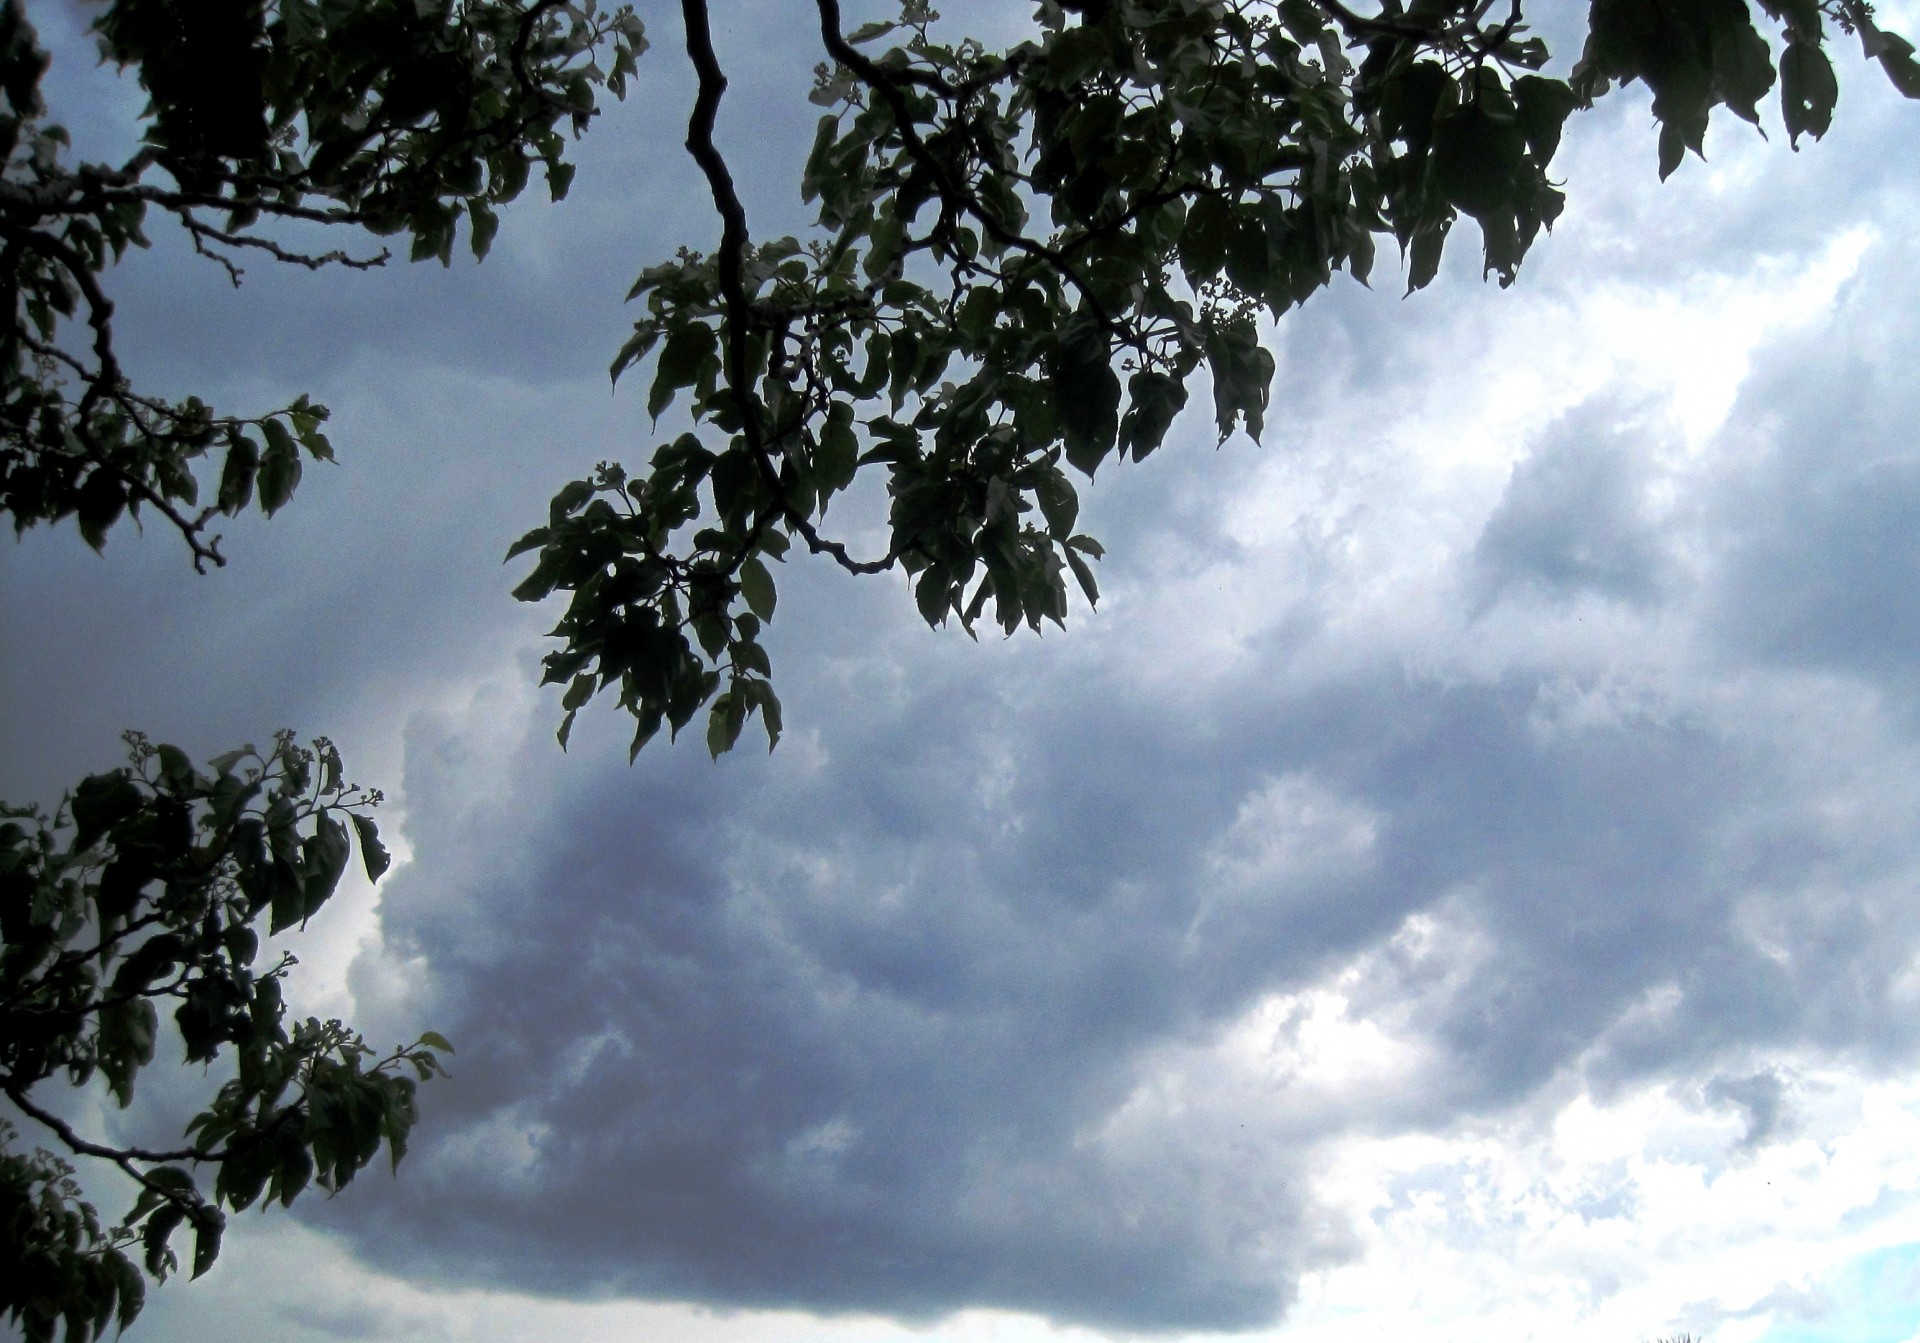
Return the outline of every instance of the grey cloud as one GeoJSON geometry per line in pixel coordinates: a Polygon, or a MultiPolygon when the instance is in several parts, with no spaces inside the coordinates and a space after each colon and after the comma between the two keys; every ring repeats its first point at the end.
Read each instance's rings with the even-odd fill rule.
{"type": "Polygon", "coordinates": [[[1920,554],[1912,541],[1920,524],[1920,441],[1914,437],[1916,398],[1904,355],[1915,339],[1910,277],[1917,250],[1909,238],[1885,238],[1870,250],[1829,323],[1783,336],[1763,352],[1726,435],[1745,449],[1743,463],[1712,497],[1708,625],[1732,656],[1766,665],[1835,673],[1881,686],[1911,711],[1920,654],[1920,554]]]}
{"type": "MultiPolygon", "coordinates": [[[[325,1209],[366,1253],[428,1275],[497,1277],[535,1291],[624,1291],[729,1304],[881,1309],[915,1319],[984,1304],[1133,1329],[1249,1327],[1283,1309],[1298,1271],[1339,1252],[1300,1193],[1313,1140],[1356,1128],[1425,1128],[1516,1104],[1570,1067],[1603,1081],[1687,1074],[1732,1049],[1872,1032],[1900,1040],[1891,956],[1861,985],[1865,928],[1847,917],[1779,963],[1751,939],[1745,903],[1761,884],[1802,899],[1826,860],[1813,832],[1753,860],[1749,839],[1784,786],[1775,743],[1740,739],[1703,723],[1634,721],[1543,734],[1536,681],[1447,686],[1387,671],[1339,687],[1229,683],[1218,730],[1196,734],[1085,664],[1079,686],[1019,687],[925,656],[908,695],[833,708],[816,687],[817,752],[710,767],[683,754],[577,772],[540,763],[545,745],[520,748],[498,801],[445,826],[427,803],[417,817],[418,866],[387,893],[388,939],[429,966],[430,994],[416,1010],[462,1043],[460,1077],[432,1096],[426,1145],[399,1186],[325,1209]],[[1380,945],[1418,911],[1483,942],[1436,990],[1389,966],[1361,976],[1356,1004],[1396,1019],[1439,1051],[1434,1069],[1382,1111],[1325,1113],[1295,1152],[1264,1150],[1251,1166],[1204,1116],[1116,1138],[1111,1127],[1158,1049],[1207,1039],[1265,994],[1297,989],[1380,945]],[[1633,1024],[1650,986],[1674,989],[1664,1017],[1633,1024]]],[[[459,797],[463,767],[442,778],[423,749],[409,753],[409,797],[459,797]]],[[[1911,918],[1879,936],[1913,947],[1911,918]]]]}
{"type": "Polygon", "coordinates": [[[1665,560],[1658,531],[1646,508],[1643,463],[1657,433],[1649,418],[1606,404],[1587,404],[1550,427],[1514,472],[1504,495],[1488,520],[1472,555],[1473,575],[1481,604],[1527,590],[1564,600],[1584,594],[1645,604],[1658,597],[1665,560]]]}
{"type": "Polygon", "coordinates": [[[1737,1145],[1742,1150],[1754,1150],[1774,1140],[1787,1120],[1785,1082],[1776,1070],[1764,1069],[1746,1076],[1716,1075],[1704,1089],[1704,1098],[1711,1104],[1732,1106],[1740,1111],[1746,1123],[1746,1130],[1737,1145]]]}
{"type": "MultiPolygon", "coordinates": [[[[966,1306],[1007,1306],[1123,1329],[1251,1327],[1283,1310],[1300,1272],[1351,1251],[1305,1195],[1316,1144],[1346,1133],[1433,1130],[1522,1106],[1567,1076],[1601,1092],[1643,1081],[1684,1081],[1746,1108],[1754,1144],[1781,1122],[1751,1061],[1757,1051],[1809,1049],[1893,1069],[1916,1044],[1901,983],[1920,938],[1910,899],[1913,736],[1870,701],[1814,693],[1722,613],[1767,548],[1795,535],[1792,461],[1845,460],[1814,417],[1775,424],[1775,454],[1672,482],[1693,493],[1663,522],[1637,510],[1636,466],[1602,463],[1609,413],[1563,425],[1516,474],[1474,561],[1505,583],[1626,593],[1620,650],[1562,651],[1530,634],[1479,633],[1456,611],[1461,640],[1517,639],[1495,672],[1421,671],[1396,643],[1356,640],[1318,671],[1327,633],[1315,625],[1245,668],[1142,683],[1115,651],[1154,637],[1124,618],[1059,639],[955,650],[901,624],[898,595],[797,568],[783,597],[778,660],[794,735],[770,761],[651,751],[631,773],[586,732],[558,763],[539,724],[495,762],[463,758],[461,723],[415,725],[406,778],[417,863],[386,892],[388,952],[426,966],[411,1012],[461,1042],[459,1077],[429,1093],[426,1132],[405,1179],[313,1210],[367,1255],[431,1278],[931,1318],[966,1306]],[[1136,1123],[1126,1119],[1168,1049],[1201,1048],[1266,995],[1299,991],[1344,968],[1353,1011],[1423,1045],[1430,1061],[1396,1088],[1289,1111],[1284,1087],[1136,1123]],[[1691,611],[1709,613],[1666,689],[1612,700],[1606,688],[1691,611]],[[1664,546],[1685,543],[1708,560],[1653,581],[1664,546]],[[1409,950],[1404,934],[1423,919],[1432,945],[1409,950]]],[[[1831,371],[1781,371],[1782,396],[1815,405],[1831,371]]],[[[1833,641],[1833,665],[1870,673],[1883,648],[1833,641]]]]}

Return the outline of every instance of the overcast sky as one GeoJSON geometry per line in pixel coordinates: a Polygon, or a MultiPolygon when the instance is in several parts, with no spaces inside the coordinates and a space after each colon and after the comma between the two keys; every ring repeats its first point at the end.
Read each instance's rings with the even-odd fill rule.
{"type": "MultiPolygon", "coordinates": [[[[239,1219],[211,1276],[156,1292],[136,1333],[148,1343],[442,1339],[1022,1343],[1222,1332],[1296,1343],[1472,1339],[1625,1343],[1689,1329],[1718,1343],[1904,1343],[1920,1329],[1920,343],[1920,113],[1841,47],[1842,107],[1828,141],[1797,153],[1730,120],[1663,186],[1643,90],[1574,119],[1558,161],[1571,203],[1508,292],[1482,283],[1470,224],[1431,290],[1339,283],[1267,334],[1280,366],[1263,446],[1185,420],[1162,453],[1083,488],[1085,527],[1107,543],[1102,603],[1041,640],[928,631],[901,583],[792,562],[769,638],[789,736],[713,764],[693,738],[626,763],[622,722],[590,710],[560,753],[557,696],[533,688],[551,612],[516,606],[500,556],[557,487],[603,457],[642,463],[655,444],[636,387],[610,396],[604,368],[632,321],[619,299],[641,267],[718,234],[679,142],[690,87],[672,5],[646,3],[653,40],[634,99],[589,135],[573,200],[512,210],[490,261],[319,277],[254,269],[238,292],[166,234],[114,276],[129,364],[148,387],[251,413],[307,391],[333,407],[337,468],[315,468],[281,516],[228,526],[229,569],[198,579],[168,533],[117,531],[100,559],[63,528],[0,549],[0,796],[26,801],[115,762],[123,726],[211,754],[286,724],[337,739],[355,776],[392,794],[382,823],[404,858],[379,889],[348,892],[298,940],[297,1010],[349,1018],[381,1044],[438,1029],[459,1046],[396,1180],[372,1170],[337,1200],[239,1219]]],[[[797,168],[813,130],[806,5],[716,3],[732,88],[720,124],[761,234],[799,227],[797,168]]],[[[28,3],[59,59],[49,96],[82,145],[113,145],[140,99],[90,60],[69,0],[28,3]]],[[[949,17],[1006,36],[1023,14],[954,3],[949,17]]]]}

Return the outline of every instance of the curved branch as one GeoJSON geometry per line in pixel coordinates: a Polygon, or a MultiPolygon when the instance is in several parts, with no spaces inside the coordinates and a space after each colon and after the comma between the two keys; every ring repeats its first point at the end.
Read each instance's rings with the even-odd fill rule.
{"type": "Polygon", "coordinates": [[[34,1104],[28,1097],[26,1089],[7,1081],[0,1089],[20,1111],[52,1130],[71,1151],[78,1155],[85,1155],[112,1161],[137,1179],[143,1178],[129,1167],[134,1160],[156,1163],[218,1161],[226,1159],[225,1152],[204,1152],[194,1149],[171,1151],[156,1151],[138,1147],[113,1148],[84,1139],[64,1120],[34,1104]]]}
{"type": "MultiPolygon", "coordinates": [[[[727,316],[726,376],[741,413],[743,437],[761,475],[779,503],[781,513],[815,554],[826,554],[850,572],[858,574],[878,573],[894,566],[896,555],[869,562],[856,561],[842,544],[821,536],[814,524],[788,500],[768,448],[759,400],[752,391],[748,357],[748,337],[754,318],[753,306],[744,289],[743,260],[749,237],[746,215],[727,164],[712,139],[718,108],[728,84],[713,47],[706,0],[682,0],[687,50],[698,76],[698,90],[685,144],[707,179],[724,230],[715,265],[727,316]]],[[[743,556],[751,550],[751,544],[742,548],[743,556]]]]}

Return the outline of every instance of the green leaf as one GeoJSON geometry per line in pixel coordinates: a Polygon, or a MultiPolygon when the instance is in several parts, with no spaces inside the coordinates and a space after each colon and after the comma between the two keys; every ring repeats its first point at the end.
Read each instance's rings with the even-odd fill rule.
{"type": "Polygon", "coordinates": [[[770,752],[776,747],[783,730],[781,705],[770,684],[763,680],[754,680],[743,683],[760,713],[764,729],[767,735],[770,752]]]}
{"type": "Polygon", "coordinates": [[[592,697],[596,684],[596,677],[590,673],[582,673],[574,677],[563,697],[562,708],[568,711],[576,710],[584,706],[592,697]]]}
{"type": "Polygon", "coordinates": [[[1896,34],[1881,32],[1880,36],[1883,46],[1877,58],[1890,82],[1903,97],[1910,99],[1920,99],[1920,63],[1915,62],[1913,46],[1896,34]]]}
{"type": "Polygon", "coordinates": [[[707,745],[711,756],[715,759],[730,750],[737,741],[745,720],[745,702],[731,691],[726,691],[717,696],[710,707],[707,731],[707,745]]]}
{"type": "Polygon", "coordinates": [[[267,444],[267,454],[271,456],[277,453],[288,453],[298,456],[298,446],[294,436],[285,423],[277,418],[268,418],[261,421],[260,427],[267,444]]]}
{"type": "Polygon", "coordinates": [[[440,1033],[432,1031],[424,1031],[419,1038],[420,1044],[447,1054],[452,1054],[456,1052],[454,1046],[440,1033]]]}
{"type": "Polygon", "coordinates": [[[471,226],[470,239],[471,251],[476,260],[484,260],[498,231],[500,221],[497,213],[483,201],[473,200],[468,205],[471,226]]]}
{"type": "Polygon", "coordinates": [[[1130,404],[1119,425],[1120,447],[1138,462],[1160,446],[1176,417],[1186,404],[1187,394],[1184,382],[1166,374],[1149,369],[1134,373],[1129,382],[1130,404]]]}
{"type": "Polygon", "coordinates": [[[228,516],[235,516],[251,501],[260,460],[258,448],[248,436],[236,432],[229,436],[229,445],[218,492],[218,507],[228,516]]]}
{"type": "Polygon", "coordinates": [[[279,439],[268,431],[269,446],[261,457],[257,480],[261,507],[270,517],[290,500],[302,476],[302,465],[292,440],[282,429],[279,439]]]}
{"type": "Polygon", "coordinates": [[[1078,495],[1068,478],[1055,467],[1047,467],[1038,476],[1035,486],[1036,496],[1049,530],[1055,537],[1064,538],[1071,534],[1079,511],[1078,495]]]}
{"type": "Polygon", "coordinates": [[[147,1273],[157,1279],[163,1279],[175,1262],[168,1246],[169,1238],[185,1219],[185,1210],[177,1204],[167,1203],[149,1216],[142,1230],[142,1242],[147,1273]]]}
{"type": "Polygon", "coordinates": [[[916,603],[921,614],[930,626],[940,626],[953,606],[951,584],[945,569],[936,565],[928,569],[920,576],[915,585],[916,603]]]}
{"type": "Polygon", "coordinates": [[[1214,329],[1206,338],[1207,357],[1212,375],[1217,425],[1222,443],[1231,435],[1237,423],[1244,422],[1247,434],[1258,442],[1262,431],[1275,364],[1272,355],[1260,345],[1253,323],[1244,321],[1214,329]]]}
{"type": "Polygon", "coordinates": [[[1090,567],[1074,547],[1066,547],[1064,551],[1066,561],[1091,606],[1097,606],[1098,596],[1097,584],[1090,567]]]}
{"type": "Polygon", "coordinates": [[[1413,234],[1409,248],[1409,294],[1425,287],[1437,276],[1446,236],[1451,223],[1451,211],[1448,216],[1436,225],[1423,226],[1413,234]]]}
{"type": "Polygon", "coordinates": [[[859,449],[857,437],[853,427],[853,408],[844,401],[836,401],[829,411],[827,420],[821,431],[815,455],[815,478],[823,497],[843,489],[852,482],[857,470],[859,449]]]}
{"type": "Polygon", "coordinates": [[[76,788],[71,805],[75,825],[74,852],[83,852],[93,847],[107,832],[138,813],[145,805],[145,795],[124,770],[108,774],[89,776],[76,788]]]}
{"type": "Polygon", "coordinates": [[[771,621],[777,602],[777,592],[773,579],[764,564],[756,557],[750,557],[742,562],[738,575],[740,591],[750,611],[762,621],[771,621]]]}
{"type": "Polygon", "coordinates": [[[648,399],[648,414],[656,421],[671,402],[676,391],[696,385],[704,373],[718,365],[718,339],[715,331],[704,323],[695,322],[672,329],[658,358],[655,377],[648,399]]]}

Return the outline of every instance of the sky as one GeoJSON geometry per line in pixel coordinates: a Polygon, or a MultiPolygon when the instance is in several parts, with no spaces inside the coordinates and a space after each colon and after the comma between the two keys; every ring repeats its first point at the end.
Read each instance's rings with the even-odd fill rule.
{"type": "MultiPolygon", "coordinates": [[[[151,1343],[654,1339],[658,1343],[1098,1343],[1121,1338],[1626,1343],[1687,1331],[1716,1343],[1905,1343],[1920,1338],[1920,736],[1920,192],[1911,157],[1919,115],[1844,47],[1835,129],[1799,153],[1730,119],[1663,185],[1643,89],[1573,118],[1557,163],[1570,204],[1509,291],[1482,282],[1470,224],[1430,290],[1339,282],[1265,334],[1279,367],[1262,444],[1185,419],[1161,453],[1083,486],[1083,527],[1105,542],[1101,606],[1036,639],[928,630],[902,583],[789,562],[768,641],[789,730],[775,753],[656,743],[629,767],[622,721],[595,708],[557,748],[558,693],[535,688],[553,610],[516,605],[502,554],[558,487],[604,457],[642,463],[658,439],[633,383],[610,394],[604,369],[633,320],[620,300],[639,269],[719,231],[680,139],[691,88],[672,5],[645,3],[652,40],[634,94],[583,141],[573,197],[510,210],[491,258],[357,275],[250,272],[238,291],[164,232],[112,276],[127,364],[147,388],[262,409],[306,391],[332,407],[337,467],[313,467],[285,512],[227,525],[228,569],[199,578],[165,530],[117,531],[100,557],[57,528],[0,550],[0,797],[40,800],[115,760],[125,726],[207,756],[288,725],[337,740],[354,776],[389,793],[381,824],[401,859],[378,889],[349,889],[296,939],[295,1011],[349,1019],[379,1045],[439,1030],[458,1046],[396,1178],[372,1169],[338,1198],[236,1219],[213,1273],[155,1291],[135,1334],[151,1343]]],[[[802,228],[797,172],[814,127],[806,7],[735,0],[713,8],[731,89],[718,126],[760,235],[802,228]]],[[[81,148],[119,144],[141,99],[89,57],[78,3],[28,0],[57,61],[47,93],[81,148]]],[[[109,1138],[191,1103],[206,1079],[155,1065],[151,1111],[86,1115],[109,1138]]],[[[1023,7],[952,4],[948,25],[1017,39],[1023,7]]],[[[1887,26],[1920,28],[1920,9],[1884,3],[1887,26]]]]}

